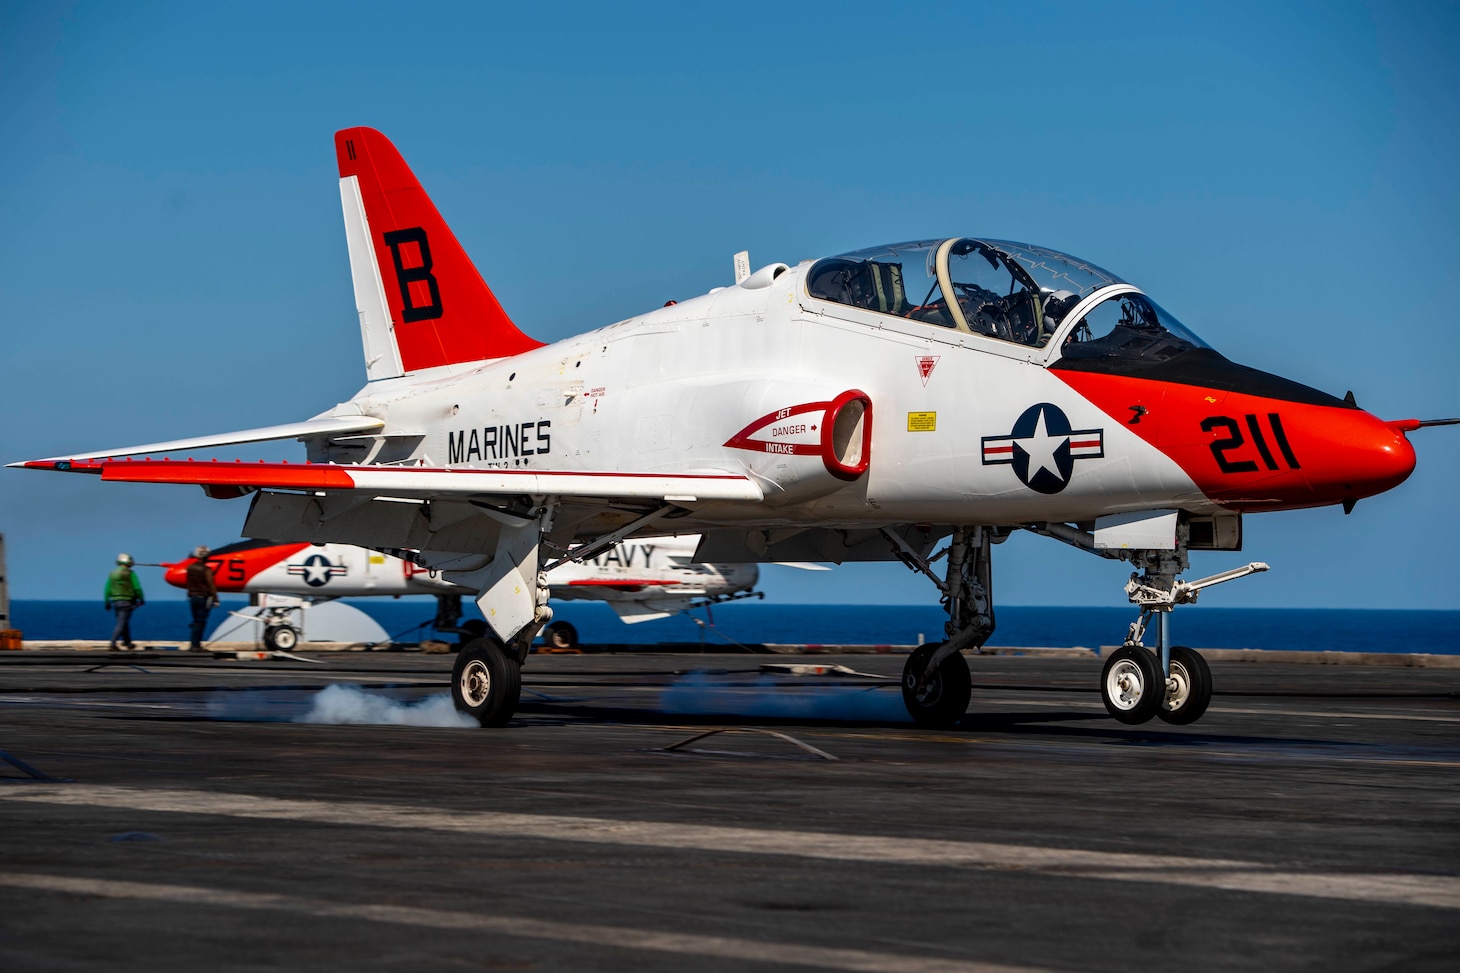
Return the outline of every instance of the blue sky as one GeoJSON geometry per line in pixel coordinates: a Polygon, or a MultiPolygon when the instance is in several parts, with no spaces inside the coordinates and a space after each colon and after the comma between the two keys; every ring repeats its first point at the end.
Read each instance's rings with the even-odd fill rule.
{"type": "MultiPolygon", "coordinates": [[[[1357,400],[1384,418],[1460,415],[1456,385],[1460,223],[1453,172],[1460,136],[1459,4],[1439,4],[857,4],[307,4],[0,4],[0,362],[0,462],[303,419],[349,396],[364,382],[330,141],[337,128],[371,124],[395,140],[516,322],[535,337],[552,341],[728,282],[733,251],[749,248],[756,267],[909,238],[962,234],[1030,240],[1081,255],[1135,282],[1227,356],[1357,400]]],[[[1212,605],[1456,608],[1456,429],[1418,431],[1419,468],[1409,482],[1344,516],[1337,508],[1247,518],[1244,553],[1196,555],[1193,574],[1260,558],[1274,571],[1202,595],[1212,605]]],[[[0,510],[14,598],[93,598],[117,550],[151,562],[237,538],[245,505],[207,500],[196,488],[107,485],[90,478],[1,470],[0,510]]],[[[1005,604],[1122,604],[1126,569],[1033,537],[1016,537],[997,551],[996,599],[1005,604]]],[[[812,575],[767,569],[769,597],[784,602],[934,603],[932,587],[893,563],[812,575]]],[[[292,444],[237,450],[246,457],[293,458],[292,444]]]]}

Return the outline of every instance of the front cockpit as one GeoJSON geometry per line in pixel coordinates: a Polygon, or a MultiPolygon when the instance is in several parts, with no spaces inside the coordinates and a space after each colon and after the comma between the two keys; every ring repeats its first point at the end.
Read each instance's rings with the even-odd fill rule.
{"type": "Polygon", "coordinates": [[[992,340],[982,348],[1045,364],[1059,371],[1104,373],[1261,395],[1290,401],[1353,409],[1354,403],[1286,379],[1237,364],[1222,356],[1136,287],[1096,265],[1044,247],[995,239],[952,238],[919,241],[871,248],[822,259],[807,269],[806,286],[809,297],[992,340]]]}
{"type": "Polygon", "coordinates": [[[1042,348],[1053,334],[1044,318],[1039,286],[1021,264],[988,243],[969,238],[907,243],[864,250],[822,260],[812,267],[807,279],[808,292],[814,297],[957,330],[1042,348]]]}
{"type": "Polygon", "coordinates": [[[1112,359],[1160,361],[1207,345],[1133,286],[1098,266],[1050,249],[1009,241],[956,238],[910,242],[856,251],[817,261],[807,274],[807,290],[812,297],[1037,349],[1056,344],[1059,359],[1112,359]]]}

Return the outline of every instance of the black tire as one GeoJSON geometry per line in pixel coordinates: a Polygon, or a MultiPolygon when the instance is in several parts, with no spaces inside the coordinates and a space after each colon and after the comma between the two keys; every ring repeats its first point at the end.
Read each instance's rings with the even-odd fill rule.
{"type": "Polygon", "coordinates": [[[291,651],[296,647],[299,641],[299,630],[290,625],[266,626],[263,636],[263,642],[268,649],[279,651],[291,651]]]}
{"type": "Polygon", "coordinates": [[[1207,662],[1200,654],[1186,646],[1172,646],[1170,656],[1171,674],[1177,683],[1177,689],[1167,694],[1156,716],[1172,725],[1189,725],[1199,719],[1207,710],[1213,691],[1213,681],[1207,662]]]}
{"type": "Polygon", "coordinates": [[[921,646],[910,655],[903,671],[902,692],[905,705],[911,717],[918,726],[933,729],[949,729],[957,725],[966,713],[971,697],[971,677],[967,662],[960,652],[948,656],[923,686],[918,689],[918,681],[929,659],[939,646],[935,644],[921,646]]]}
{"type": "Polygon", "coordinates": [[[1147,722],[1159,711],[1165,699],[1164,679],[1161,674],[1158,662],[1149,650],[1136,646],[1124,646],[1111,654],[1102,670],[1100,686],[1102,699],[1109,714],[1122,723],[1135,725],[1147,722]]]}
{"type": "Polygon", "coordinates": [[[488,638],[472,640],[458,652],[453,669],[451,689],[456,710],[474,716],[482,727],[506,726],[513,715],[520,699],[521,675],[518,661],[506,653],[500,643],[488,638]]]}
{"type": "Polygon", "coordinates": [[[566,621],[557,621],[548,625],[543,633],[545,648],[549,650],[566,651],[572,651],[580,648],[578,634],[575,626],[566,621]]]}

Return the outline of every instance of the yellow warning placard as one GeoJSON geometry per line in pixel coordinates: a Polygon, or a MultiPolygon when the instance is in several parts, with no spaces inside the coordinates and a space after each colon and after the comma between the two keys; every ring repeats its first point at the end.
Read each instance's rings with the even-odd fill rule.
{"type": "Polygon", "coordinates": [[[910,412],[907,416],[907,432],[927,432],[936,430],[936,412],[910,412]]]}

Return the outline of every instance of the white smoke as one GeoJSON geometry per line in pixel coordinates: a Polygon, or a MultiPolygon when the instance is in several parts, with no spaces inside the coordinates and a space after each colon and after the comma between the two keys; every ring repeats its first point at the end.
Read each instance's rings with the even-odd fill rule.
{"type": "Polygon", "coordinates": [[[439,693],[415,702],[403,702],[383,695],[370,693],[356,685],[334,684],[317,693],[308,712],[291,720],[300,723],[419,726],[424,727],[479,727],[477,719],[456,710],[449,693],[439,693]]]}

